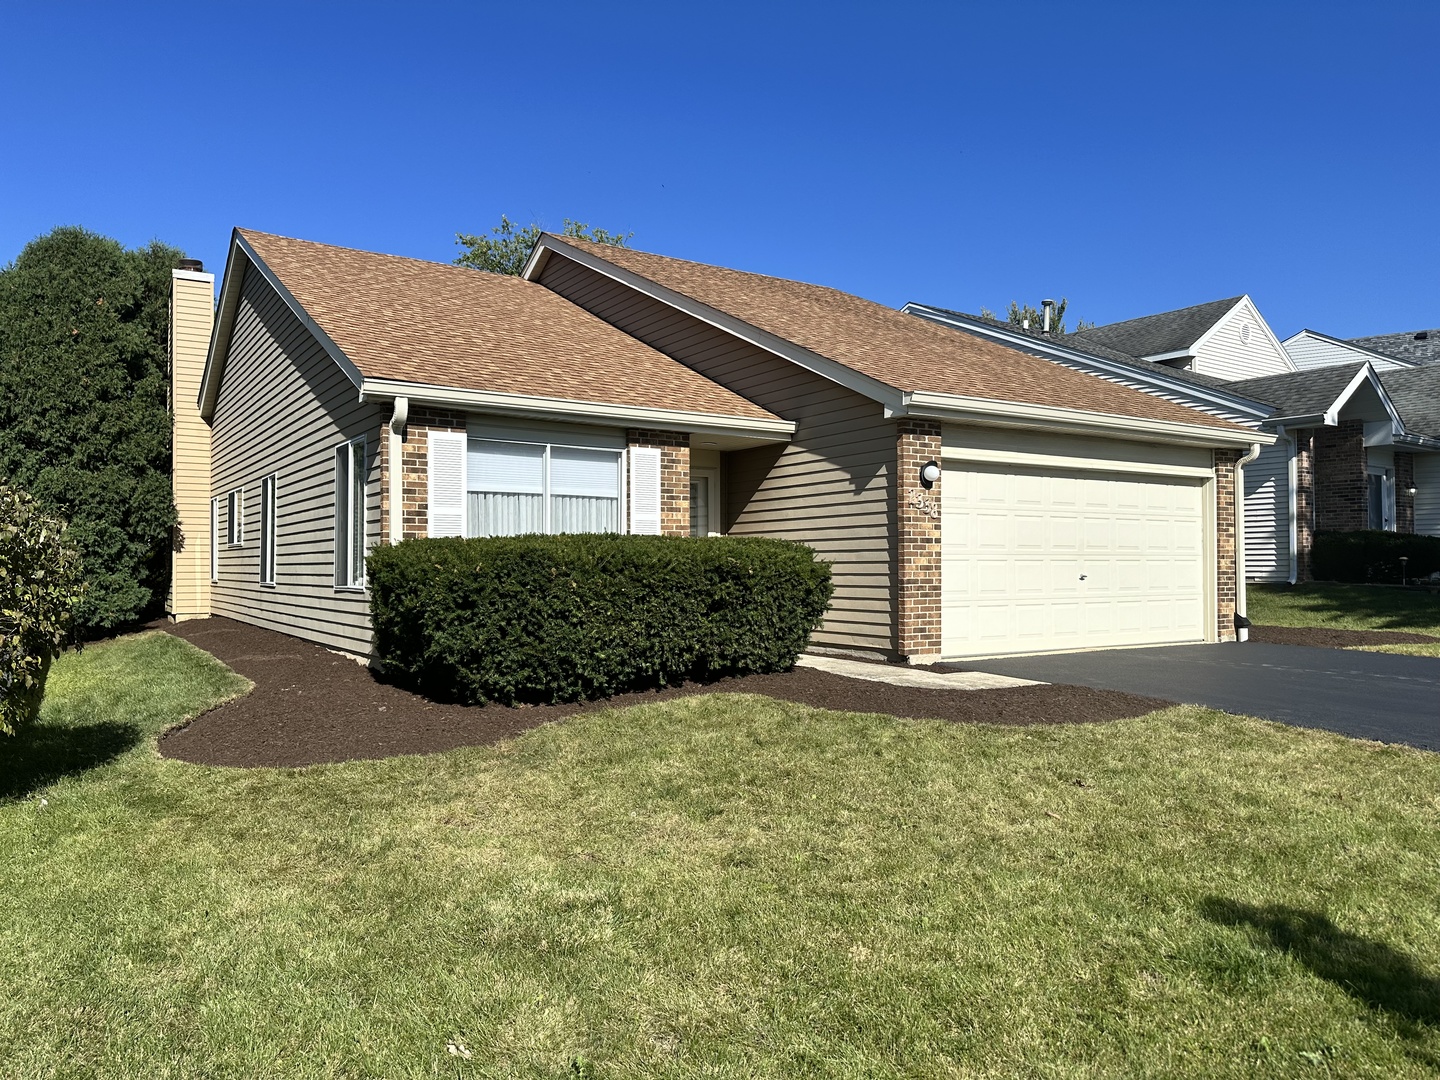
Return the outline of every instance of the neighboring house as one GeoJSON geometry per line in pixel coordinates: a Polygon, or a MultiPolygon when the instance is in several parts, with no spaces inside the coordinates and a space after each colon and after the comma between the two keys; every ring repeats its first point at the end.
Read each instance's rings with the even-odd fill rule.
{"type": "Polygon", "coordinates": [[[835,290],[544,234],[520,279],[236,230],[208,355],[175,355],[176,378],[201,366],[196,415],[176,418],[209,428],[210,470],[177,465],[176,488],[207,492],[210,521],[186,521],[176,573],[208,547],[209,596],[184,615],[224,614],[362,654],[370,649],[363,557],[367,547],[405,537],[579,531],[760,535],[804,541],[833,565],[835,594],[814,648],[909,660],[1233,638],[1237,598],[1235,490],[1238,457],[1270,435],[995,343],[967,337],[835,290]]]}
{"type": "Polygon", "coordinates": [[[1419,362],[1387,354],[1354,342],[1334,338],[1306,328],[1281,343],[1297,369],[1306,370],[1368,361],[1375,370],[1380,372],[1417,367],[1419,362]]]}
{"type": "Polygon", "coordinates": [[[1070,335],[1077,343],[1089,343],[1120,351],[1136,358],[1223,380],[1243,379],[1295,370],[1295,365],[1248,296],[1240,296],[1083,330],[1070,335]]]}
{"type": "Polygon", "coordinates": [[[1343,342],[1348,365],[1321,370],[1309,363],[1311,339],[1297,342],[1301,356],[1278,350],[1275,337],[1248,298],[1240,297],[1061,336],[1044,335],[985,318],[919,304],[906,305],[906,312],[1048,358],[1046,359],[1229,419],[1275,437],[1252,461],[1244,461],[1244,508],[1242,538],[1249,581],[1292,581],[1308,579],[1310,550],[1315,529],[1428,529],[1440,515],[1440,486],[1435,486],[1437,445],[1414,403],[1426,399],[1419,385],[1409,392],[1416,418],[1407,424],[1388,391],[1390,377],[1403,368],[1379,377],[1366,350],[1343,342]],[[1202,373],[1216,341],[1225,343],[1223,365],[1210,360],[1209,371],[1226,371],[1226,377],[1202,373]],[[1262,372],[1258,378],[1236,378],[1247,372],[1262,372]],[[1143,357],[1121,347],[1146,351],[1143,357]]]}

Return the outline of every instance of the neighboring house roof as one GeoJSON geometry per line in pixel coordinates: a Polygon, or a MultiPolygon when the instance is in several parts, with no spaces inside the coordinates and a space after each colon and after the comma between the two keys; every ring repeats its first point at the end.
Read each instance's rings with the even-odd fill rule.
{"type": "Polygon", "coordinates": [[[1433,329],[1381,335],[1376,335],[1349,339],[1350,343],[1378,351],[1388,356],[1419,363],[1429,363],[1440,362],[1440,329],[1433,329]]]}
{"type": "Polygon", "coordinates": [[[1277,407],[1280,417],[1320,415],[1330,411],[1337,401],[1351,386],[1357,376],[1369,366],[1363,362],[1359,364],[1348,364],[1237,381],[1233,385],[1246,392],[1258,395],[1277,407]]]}
{"type": "Polygon", "coordinates": [[[1244,299],[1244,295],[1086,329],[1071,335],[1076,339],[1120,350],[1137,357],[1144,357],[1180,353],[1192,347],[1218,322],[1244,299]]]}
{"type": "Polygon", "coordinates": [[[1391,370],[1380,374],[1381,382],[1396,407],[1407,433],[1440,438],[1440,363],[1401,370],[1391,370]]]}
{"type": "Polygon", "coordinates": [[[528,281],[452,265],[362,251],[236,229],[236,242],[294,307],[297,303],[327,347],[336,347],[359,374],[361,386],[380,379],[392,395],[406,392],[388,384],[401,383],[537,398],[785,423],[763,408],[592,315],[552,291],[528,281]]]}
{"type": "MultiPolygon", "coordinates": [[[[1178,381],[1212,389],[1232,391],[1233,382],[1154,362],[1092,340],[1075,333],[1046,335],[1033,329],[1028,330],[1005,321],[941,308],[928,308],[934,311],[978,324],[985,324],[1033,339],[1038,346],[1066,348],[1095,357],[1112,361],[1153,377],[1173,378],[1178,381]]],[[[909,304],[906,309],[927,307],[925,305],[909,304]]]]}
{"type": "MultiPolygon", "coordinates": [[[[1373,358],[1385,363],[1412,366],[1420,362],[1408,358],[1387,353],[1377,348],[1361,344],[1361,339],[1349,340],[1340,339],[1306,328],[1284,340],[1281,344],[1289,352],[1292,344],[1307,336],[1351,352],[1360,358],[1373,358]]],[[[1338,361],[1338,363],[1349,363],[1349,361],[1338,361]]]]}
{"type": "Polygon", "coordinates": [[[946,395],[1214,429],[1218,435],[1248,431],[1227,421],[1082,372],[1058,366],[1037,356],[935,324],[836,289],[547,234],[541,240],[527,273],[535,274],[551,249],[563,255],[572,252],[611,266],[754,329],[903,394],[946,395]]]}

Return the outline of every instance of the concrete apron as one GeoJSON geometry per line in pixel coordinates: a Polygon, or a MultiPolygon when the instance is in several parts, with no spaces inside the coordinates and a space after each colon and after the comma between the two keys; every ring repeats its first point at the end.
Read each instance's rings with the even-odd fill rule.
{"type": "Polygon", "coordinates": [[[1047,684],[1031,680],[982,672],[935,672],[882,663],[851,660],[835,657],[806,654],[798,657],[797,666],[811,668],[846,677],[928,690],[982,690],[1047,684]]]}

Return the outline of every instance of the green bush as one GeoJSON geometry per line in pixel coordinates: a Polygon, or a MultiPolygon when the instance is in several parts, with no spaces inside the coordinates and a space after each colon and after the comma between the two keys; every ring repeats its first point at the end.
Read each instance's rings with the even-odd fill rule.
{"type": "Polygon", "coordinates": [[[1347,532],[1325,531],[1316,534],[1312,549],[1312,573],[1316,580],[1355,583],[1402,583],[1401,556],[1405,556],[1404,577],[1411,582],[1440,570],[1440,537],[1372,530],[1347,532]]]}
{"type": "Polygon", "coordinates": [[[480,703],[555,702],[608,696],[621,692],[732,674],[789,670],[829,603],[830,569],[807,547],[783,541],[755,538],[672,538],[647,536],[569,535],[482,539],[421,539],[376,549],[367,560],[377,658],[386,677],[436,699],[480,703]]]}
{"type": "Polygon", "coordinates": [[[43,513],[29,495],[0,485],[0,733],[13,735],[18,727],[36,717],[51,661],[67,643],[83,593],[79,554],[63,523],[43,513]]]}

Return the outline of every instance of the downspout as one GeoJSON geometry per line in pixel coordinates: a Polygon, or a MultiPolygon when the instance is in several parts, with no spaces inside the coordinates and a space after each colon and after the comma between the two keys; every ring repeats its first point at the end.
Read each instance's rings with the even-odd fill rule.
{"type": "Polygon", "coordinates": [[[1249,620],[1246,616],[1247,600],[1244,531],[1245,509],[1244,467],[1257,459],[1261,450],[1260,443],[1252,443],[1248,452],[1237,460],[1235,468],[1236,514],[1235,532],[1236,536],[1236,641],[1241,643],[1248,641],[1249,620]]]}
{"type": "Polygon", "coordinates": [[[404,511],[403,502],[403,439],[408,419],[408,397],[395,397],[394,402],[394,412],[389,422],[388,441],[389,535],[391,545],[398,544],[403,534],[404,511]]]}

